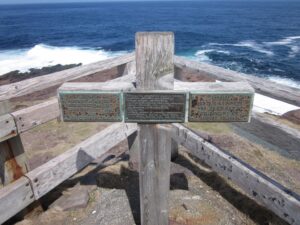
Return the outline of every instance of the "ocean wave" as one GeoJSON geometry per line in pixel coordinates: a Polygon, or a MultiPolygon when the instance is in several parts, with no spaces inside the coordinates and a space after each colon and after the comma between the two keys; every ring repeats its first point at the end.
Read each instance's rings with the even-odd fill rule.
{"type": "Polygon", "coordinates": [[[221,53],[229,55],[231,53],[228,51],[219,50],[213,49],[207,49],[203,50],[199,50],[195,53],[196,57],[198,55],[206,54],[207,53],[214,52],[221,53]]]}
{"type": "Polygon", "coordinates": [[[266,78],[276,83],[281,84],[292,87],[300,89],[300,81],[298,81],[288,78],[281,77],[275,76],[270,76],[266,78]]]}
{"type": "Polygon", "coordinates": [[[300,36],[290,36],[285,38],[284,38],[277,41],[271,42],[262,42],[265,44],[270,46],[277,45],[287,45],[292,44],[296,40],[300,39],[300,36]]]}
{"type": "Polygon", "coordinates": [[[292,58],[296,57],[296,56],[300,51],[300,47],[298,46],[290,46],[291,50],[289,53],[289,57],[292,58]]]}
{"type": "Polygon", "coordinates": [[[265,45],[270,46],[285,46],[289,48],[290,48],[289,57],[292,58],[296,57],[296,56],[300,51],[300,47],[298,39],[299,40],[300,40],[300,36],[290,36],[273,42],[263,42],[265,45]]]}
{"type": "Polygon", "coordinates": [[[207,61],[205,62],[211,61],[211,60],[207,54],[207,53],[211,53],[214,52],[223,54],[230,55],[230,52],[228,51],[213,49],[206,49],[202,50],[198,50],[195,54],[196,57],[201,61],[207,61]]]}
{"type": "Polygon", "coordinates": [[[72,64],[79,64],[77,63],[87,64],[103,60],[119,55],[126,53],[124,52],[114,52],[106,51],[102,49],[97,50],[95,49],[82,48],[78,47],[59,47],[51,46],[43,44],[39,44],[30,49],[10,50],[0,51],[0,75],[13,71],[18,70],[21,72],[25,72],[32,68],[40,68],[59,64],[63,65],[72,64]]]}
{"type": "Polygon", "coordinates": [[[216,46],[228,46],[241,47],[245,47],[255,51],[258,52],[265,54],[268,56],[273,56],[274,54],[274,52],[263,47],[264,46],[254,41],[248,40],[246,41],[242,41],[234,44],[226,43],[222,44],[218,43],[209,43],[209,45],[216,46]]]}

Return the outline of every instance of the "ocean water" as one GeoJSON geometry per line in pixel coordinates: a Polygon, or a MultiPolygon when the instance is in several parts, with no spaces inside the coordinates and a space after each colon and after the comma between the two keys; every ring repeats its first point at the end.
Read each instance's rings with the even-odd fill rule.
{"type": "Polygon", "coordinates": [[[31,68],[38,68],[58,64],[81,63],[85,64],[130,52],[134,50],[134,36],[136,31],[174,31],[176,41],[176,54],[197,60],[270,79],[277,82],[300,88],[300,1],[285,1],[279,2],[265,1],[238,1],[234,2],[226,1],[182,1],[180,2],[135,2],[50,4],[20,5],[0,5],[0,75],[13,70],[25,71],[31,68]]]}

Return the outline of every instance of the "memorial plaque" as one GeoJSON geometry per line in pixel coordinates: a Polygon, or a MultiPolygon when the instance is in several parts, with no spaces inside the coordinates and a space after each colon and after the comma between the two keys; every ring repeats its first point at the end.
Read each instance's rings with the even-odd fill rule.
{"type": "Polygon", "coordinates": [[[141,92],[132,92],[130,93],[124,93],[125,109],[125,122],[151,123],[178,122],[185,122],[186,97],[186,93],[173,93],[155,92],[151,93],[141,92]]]}
{"type": "Polygon", "coordinates": [[[117,92],[107,92],[91,91],[87,92],[81,91],[66,91],[59,93],[61,112],[62,110],[62,117],[63,121],[68,122],[118,122],[122,121],[121,106],[121,94],[117,92]]]}
{"type": "Polygon", "coordinates": [[[189,102],[189,113],[188,117],[190,122],[249,122],[253,100],[253,94],[251,93],[248,94],[244,93],[240,94],[236,93],[220,93],[216,94],[212,93],[203,93],[191,92],[189,102]]]}

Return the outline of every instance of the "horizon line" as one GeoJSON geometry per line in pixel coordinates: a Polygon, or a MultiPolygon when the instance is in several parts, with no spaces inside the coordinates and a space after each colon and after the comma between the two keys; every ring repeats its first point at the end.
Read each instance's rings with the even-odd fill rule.
{"type": "MultiPolygon", "coordinates": [[[[68,4],[81,3],[85,4],[94,3],[117,3],[136,2],[213,2],[245,2],[245,0],[161,0],[163,1],[159,0],[105,0],[101,1],[93,0],[86,1],[80,0],[78,1],[74,0],[76,1],[59,2],[61,1],[47,2],[30,2],[26,3],[22,2],[18,3],[1,3],[0,1],[0,5],[4,6],[5,5],[35,5],[54,4],[68,4]]],[[[297,0],[254,0],[250,2],[297,2],[297,0]]]]}

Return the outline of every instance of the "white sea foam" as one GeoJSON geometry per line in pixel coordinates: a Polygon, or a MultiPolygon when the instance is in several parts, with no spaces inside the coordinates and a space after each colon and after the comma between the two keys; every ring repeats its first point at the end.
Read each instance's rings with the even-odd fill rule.
{"type": "Polygon", "coordinates": [[[245,47],[251,49],[251,50],[259,52],[267,55],[268,56],[272,56],[275,54],[272,51],[265,48],[260,44],[256,42],[251,40],[246,40],[248,41],[242,41],[234,44],[226,43],[222,44],[218,43],[211,43],[208,45],[219,46],[228,46],[241,47],[245,47]]]}
{"type": "Polygon", "coordinates": [[[201,55],[208,53],[213,52],[221,53],[229,55],[231,53],[229,51],[225,51],[213,49],[206,49],[204,50],[200,50],[195,53],[196,56],[201,55]]]}
{"type": "Polygon", "coordinates": [[[219,50],[215,49],[206,49],[202,50],[198,50],[195,54],[196,57],[201,61],[207,62],[212,60],[208,57],[210,56],[207,56],[207,53],[215,52],[224,54],[229,55],[230,55],[230,52],[228,51],[219,50]]]}
{"type": "Polygon", "coordinates": [[[300,36],[291,36],[289,37],[288,37],[281,39],[277,41],[271,42],[264,42],[264,44],[269,45],[288,45],[292,43],[296,40],[300,39],[300,36]]]}
{"type": "Polygon", "coordinates": [[[22,72],[26,72],[31,68],[40,68],[60,64],[64,65],[71,64],[79,64],[77,63],[88,64],[94,62],[104,60],[124,53],[126,52],[111,52],[100,49],[101,50],[78,48],[80,47],[57,47],[41,44],[39,44],[30,49],[10,50],[0,51],[0,76],[11,71],[18,70],[22,72]]]}
{"type": "Polygon", "coordinates": [[[300,82],[289,78],[280,77],[276,76],[269,76],[271,77],[266,77],[270,80],[279,84],[281,84],[292,87],[297,88],[298,88],[300,92],[300,82]]]}
{"type": "Polygon", "coordinates": [[[290,46],[291,50],[289,54],[289,57],[292,58],[296,56],[300,51],[300,47],[298,46],[290,46]]]}
{"type": "Polygon", "coordinates": [[[290,48],[289,56],[290,58],[294,58],[300,51],[299,41],[297,40],[300,40],[300,36],[291,36],[289,37],[288,37],[281,39],[277,41],[271,42],[263,42],[265,45],[270,46],[285,46],[289,48],[290,48]]]}

